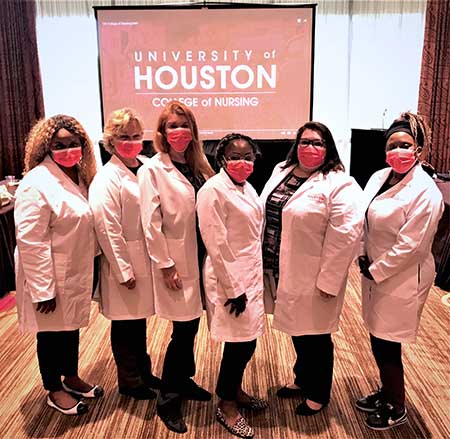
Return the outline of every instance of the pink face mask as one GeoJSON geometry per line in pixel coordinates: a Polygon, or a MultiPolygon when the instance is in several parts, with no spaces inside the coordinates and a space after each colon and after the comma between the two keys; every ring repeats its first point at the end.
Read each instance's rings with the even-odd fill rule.
{"type": "Polygon", "coordinates": [[[411,169],[417,160],[414,150],[401,148],[398,148],[391,150],[386,153],[386,163],[391,166],[394,171],[400,174],[404,174],[411,169]]]}
{"type": "Polygon", "coordinates": [[[323,164],[326,154],[326,149],[322,147],[315,147],[311,145],[308,145],[304,147],[297,147],[297,153],[299,161],[304,168],[308,170],[314,170],[323,164]]]}
{"type": "Polygon", "coordinates": [[[246,181],[248,177],[252,174],[254,167],[254,163],[250,161],[242,160],[231,160],[226,163],[226,169],[228,174],[234,181],[238,183],[242,183],[246,181]]]}
{"type": "Polygon", "coordinates": [[[189,128],[178,128],[174,129],[167,130],[167,140],[170,145],[176,152],[183,153],[187,148],[192,139],[192,134],[189,128]]]}
{"type": "Polygon", "coordinates": [[[143,141],[140,140],[136,141],[120,141],[116,142],[115,148],[118,153],[123,157],[132,159],[137,157],[136,156],[142,151],[142,142],[143,141]]]}
{"type": "Polygon", "coordinates": [[[60,150],[51,151],[51,155],[54,161],[58,164],[64,167],[68,168],[72,167],[77,164],[81,160],[82,156],[82,147],[75,147],[73,148],[68,148],[60,150]]]}

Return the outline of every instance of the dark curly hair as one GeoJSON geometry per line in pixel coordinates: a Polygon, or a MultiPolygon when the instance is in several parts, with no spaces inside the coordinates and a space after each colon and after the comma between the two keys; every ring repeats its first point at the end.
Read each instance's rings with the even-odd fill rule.
{"type": "Polygon", "coordinates": [[[255,158],[258,159],[262,156],[259,148],[256,142],[249,136],[238,133],[230,133],[223,137],[219,142],[216,148],[215,153],[215,158],[217,166],[222,167],[224,161],[224,157],[226,148],[230,145],[230,143],[236,140],[244,140],[248,142],[252,149],[255,155],[255,158]]]}

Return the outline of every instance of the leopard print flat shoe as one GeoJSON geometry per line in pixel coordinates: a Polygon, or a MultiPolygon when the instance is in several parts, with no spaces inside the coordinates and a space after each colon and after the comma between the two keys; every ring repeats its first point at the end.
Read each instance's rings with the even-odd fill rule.
{"type": "Polygon", "coordinates": [[[218,422],[222,425],[232,434],[238,437],[245,439],[249,438],[253,438],[255,433],[253,429],[241,415],[233,426],[227,423],[225,416],[221,409],[217,408],[216,414],[216,418],[218,422]]]}
{"type": "Polygon", "coordinates": [[[265,409],[269,406],[268,402],[266,400],[251,396],[250,401],[246,402],[238,402],[238,406],[241,408],[253,411],[261,411],[265,409]]]}

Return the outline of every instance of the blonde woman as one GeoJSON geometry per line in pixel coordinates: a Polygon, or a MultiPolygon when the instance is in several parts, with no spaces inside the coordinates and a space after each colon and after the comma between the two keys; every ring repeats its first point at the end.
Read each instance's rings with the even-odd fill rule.
{"type": "Polygon", "coordinates": [[[140,400],[156,398],[156,393],[150,388],[159,388],[160,380],[151,374],[151,361],[147,352],[146,325],[146,318],[154,314],[153,291],[150,261],[145,248],[145,242],[141,222],[138,181],[136,174],[147,158],[141,155],[143,134],[143,122],[133,109],[125,108],[113,112],[105,124],[103,140],[105,149],[112,155],[111,159],[96,175],[89,189],[89,200],[94,215],[96,234],[103,253],[101,259],[100,310],[105,317],[111,320],[111,345],[117,369],[119,393],[140,400]]]}
{"type": "Polygon", "coordinates": [[[141,216],[149,255],[152,260],[156,314],[173,322],[173,330],[164,361],[161,390],[157,405],[158,414],[168,428],[179,433],[188,431],[180,409],[182,399],[206,400],[211,399],[211,394],[196,384],[192,379],[195,374],[194,343],[202,311],[202,303],[200,285],[200,272],[205,253],[205,249],[198,230],[195,211],[196,193],[213,172],[204,154],[198,135],[197,123],[191,110],[179,102],[171,101],[159,116],[153,144],[158,153],[138,171],[141,200],[141,216]]]}
{"type": "Polygon", "coordinates": [[[26,174],[16,191],[15,217],[17,244],[17,301],[19,324],[22,331],[37,333],[37,354],[44,387],[48,391],[47,404],[65,415],[80,415],[88,410],[87,404],[71,395],[89,398],[95,398],[103,396],[103,388],[86,383],[78,376],[79,329],[88,325],[93,281],[93,262],[96,250],[96,242],[92,215],[87,198],[87,191],[95,173],[95,161],[91,143],[85,131],[78,121],[69,116],[59,115],[38,122],[31,131],[26,145],[25,166],[26,174]]]}

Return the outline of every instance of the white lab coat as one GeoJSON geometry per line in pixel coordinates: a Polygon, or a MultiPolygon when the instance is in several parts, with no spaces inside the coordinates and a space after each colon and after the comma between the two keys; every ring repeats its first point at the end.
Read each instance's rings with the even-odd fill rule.
{"type": "Polygon", "coordinates": [[[380,195],[376,195],[390,174],[391,168],[386,168],[376,172],[367,183],[364,193],[368,207],[366,214],[364,252],[371,262],[369,269],[375,281],[362,277],[362,291],[363,319],[370,333],[379,338],[397,342],[414,342],[416,338],[422,310],[430,288],[433,284],[435,273],[434,259],[431,252],[432,240],[443,211],[442,195],[432,180],[418,164],[398,183],[380,195]]]}
{"type": "Polygon", "coordinates": [[[78,187],[58,166],[48,155],[41,163],[25,175],[16,192],[15,217],[17,243],[16,260],[16,274],[17,304],[20,330],[31,332],[73,330],[88,326],[93,280],[93,261],[97,247],[92,213],[87,200],[87,191],[81,181],[78,187]],[[36,303],[56,298],[56,310],[52,313],[44,314],[36,311],[36,303]]]}
{"type": "Polygon", "coordinates": [[[197,208],[200,230],[208,253],[204,269],[204,278],[207,301],[207,313],[212,339],[219,341],[234,342],[252,341],[264,333],[264,296],[261,239],[263,212],[257,193],[248,182],[244,183],[241,191],[222,168],[219,174],[208,180],[198,193],[197,208]],[[248,300],[245,311],[237,317],[229,313],[230,307],[223,307],[228,298],[235,298],[245,293],[248,300]]]}
{"type": "MultiPolygon", "coordinates": [[[[353,178],[342,172],[331,171],[326,176],[319,172],[313,174],[300,187],[284,206],[282,213],[282,228],[279,260],[280,268],[273,323],[273,327],[293,336],[330,333],[338,330],[339,320],[343,303],[349,266],[356,254],[362,229],[363,215],[362,190],[353,178]],[[336,297],[329,299],[322,298],[319,289],[336,297]]],[[[282,163],[276,166],[260,197],[265,205],[267,198],[294,166],[284,169],[282,163]]]]}
{"type": "MultiPolygon", "coordinates": [[[[89,189],[89,201],[94,215],[96,234],[103,253],[101,257],[100,296],[100,310],[105,317],[114,320],[139,319],[148,317],[154,314],[154,301],[150,259],[147,252],[141,221],[138,179],[123,163],[119,158],[113,155],[110,160],[96,175],[89,189]],[[120,284],[132,278],[136,278],[136,287],[130,290],[125,286],[120,284]]],[[[149,159],[139,156],[139,160],[143,163],[149,159]]]]}
{"type": "Polygon", "coordinates": [[[141,202],[141,211],[142,223],[148,252],[152,262],[152,268],[155,299],[155,313],[161,317],[174,321],[189,321],[200,317],[202,313],[202,306],[200,290],[197,248],[196,216],[195,209],[195,192],[193,186],[173,164],[168,153],[158,153],[139,169],[138,174],[141,202]],[[166,287],[164,281],[161,269],[175,265],[183,285],[181,290],[172,290],[166,287]]]}

